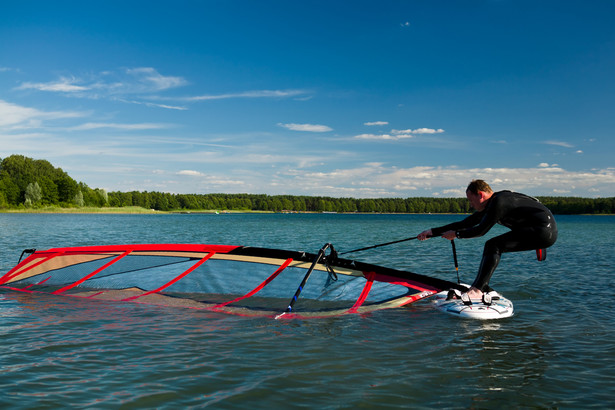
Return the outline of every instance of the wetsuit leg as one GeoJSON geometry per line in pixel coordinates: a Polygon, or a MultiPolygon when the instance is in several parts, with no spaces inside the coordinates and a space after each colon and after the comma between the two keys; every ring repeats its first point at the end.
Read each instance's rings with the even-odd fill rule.
{"type": "Polygon", "coordinates": [[[557,230],[541,228],[528,228],[520,230],[511,231],[491,239],[486,242],[478,274],[472,286],[484,291],[489,291],[488,283],[499,263],[502,253],[511,252],[527,251],[551,246],[555,241],[557,237],[557,230]]]}
{"type": "Polygon", "coordinates": [[[491,239],[485,243],[484,251],[479,269],[478,274],[472,286],[484,292],[487,291],[489,281],[492,275],[499,263],[501,257],[502,249],[501,251],[502,240],[498,241],[497,239],[502,237],[497,237],[491,239]]]}

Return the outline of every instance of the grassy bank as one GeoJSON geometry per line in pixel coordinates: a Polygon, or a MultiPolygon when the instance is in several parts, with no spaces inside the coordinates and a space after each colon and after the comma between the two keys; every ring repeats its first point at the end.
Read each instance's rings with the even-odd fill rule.
{"type": "Polygon", "coordinates": [[[129,207],[93,207],[67,208],[52,206],[47,207],[33,208],[24,208],[0,210],[3,213],[54,213],[77,214],[87,213],[88,214],[163,214],[168,212],[160,211],[133,206],[129,207]]]}
{"type": "Polygon", "coordinates": [[[120,207],[71,207],[67,208],[54,206],[46,206],[48,207],[27,208],[23,207],[11,209],[0,209],[0,213],[34,213],[38,214],[47,213],[78,214],[209,214],[254,213],[273,213],[270,211],[236,210],[181,210],[161,211],[153,209],[148,209],[136,206],[120,207]]]}

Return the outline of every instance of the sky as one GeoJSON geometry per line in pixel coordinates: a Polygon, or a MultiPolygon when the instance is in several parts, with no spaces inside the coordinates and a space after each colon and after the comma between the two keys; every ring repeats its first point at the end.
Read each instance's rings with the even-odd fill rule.
{"type": "Polygon", "coordinates": [[[471,179],[484,179],[496,190],[510,189],[532,195],[598,197],[615,197],[615,30],[613,1],[566,0],[300,1],[34,1],[2,1],[0,17],[0,159],[15,154],[48,161],[90,187],[118,191],[154,191],[176,193],[237,193],[371,198],[390,197],[462,197],[471,179]]]}

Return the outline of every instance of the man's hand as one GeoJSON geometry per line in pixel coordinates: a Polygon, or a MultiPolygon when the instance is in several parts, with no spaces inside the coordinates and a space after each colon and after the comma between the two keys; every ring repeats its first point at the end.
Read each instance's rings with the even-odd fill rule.
{"type": "Polygon", "coordinates": [[[417,239],[421,241],[423,241],[431,237],[432,235],[432,231],[433,230],[430,229],[426,230],[417,235],[417,239]]]}

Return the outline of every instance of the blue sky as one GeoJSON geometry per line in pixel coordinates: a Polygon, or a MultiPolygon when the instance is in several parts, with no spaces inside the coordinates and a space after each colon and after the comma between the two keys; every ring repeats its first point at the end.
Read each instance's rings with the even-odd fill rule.
{"type": "Polygon", "coordinates": [[[48,161],[91,187],[123,191],[160,191],[176,193],[252,193],[359,197],[463,196],[466,184],[477,177],[489,181],[495,190],[508,189],[539,195],[602,197],[615,196],[614,128],[615,74],[615,1],[527,1],[523,0],[421,1],[176,1],[170,2],[142,1],[48,1],[4,2],[0,16],[0,158],[16,153],[48,161]]]}

